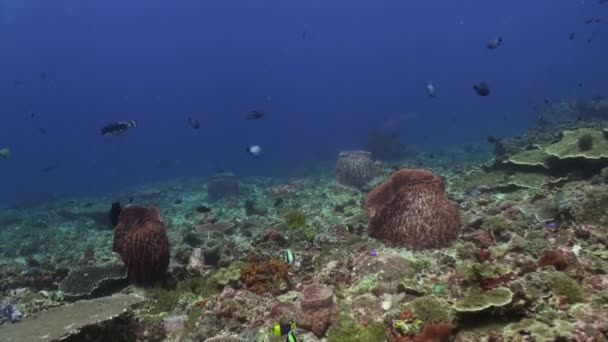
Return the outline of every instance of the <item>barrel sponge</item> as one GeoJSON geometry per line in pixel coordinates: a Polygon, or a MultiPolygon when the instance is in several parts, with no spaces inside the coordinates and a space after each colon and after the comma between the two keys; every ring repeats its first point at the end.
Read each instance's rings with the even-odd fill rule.
{"type": "Polygon", "coordinates": [[[370,235],[390,246],[397,247],[406,247],[417,250],[447,247],[457,238],[461,224],[457,207],[444,195],[444,185],[442,179],[429,171],[420,169],[401,169],[390,176],[387,181],[373,189],[368,196],[364,206],[369,216],[368,230],[370,235]]]}
{"type": "Polygon", "coordinates": [[[170,258],[169,243],[164,224],[157,208],[150,207],[128,206],[121,212],[114,233],[113,251],[119,254],[127,269],[129,279],[132,283],[141,284],[148,284],[163,278],[168,267],[170,258]]]}

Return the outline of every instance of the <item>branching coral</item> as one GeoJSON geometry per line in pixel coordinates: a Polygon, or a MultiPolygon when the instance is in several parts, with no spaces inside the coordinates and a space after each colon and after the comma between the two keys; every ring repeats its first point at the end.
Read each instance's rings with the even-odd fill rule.
{"type": "Polygon", "coordinates": [[[280,293],[286,291],[289,284],[287,274],[288,266],[282,261],[278,259],[270,259],[261,261],[251,260],[246,263],[241,270],[241,279],[248,290],[257,294],[272,293],[280,293]]]}
{"type": "Polygon", "coordinates": [[[460,221],[458,210],[444,195],[444,186],[442,180],[428,171],[416,169],[402,169],[393,174],[387,181],[374,189],[368,196],[364,205],[370,217],[368,229],[371,236],[376,238],[391,246],[405,246],[415,249],[429,249],[445,247],[451,244],[459,233],[460,221]]]}

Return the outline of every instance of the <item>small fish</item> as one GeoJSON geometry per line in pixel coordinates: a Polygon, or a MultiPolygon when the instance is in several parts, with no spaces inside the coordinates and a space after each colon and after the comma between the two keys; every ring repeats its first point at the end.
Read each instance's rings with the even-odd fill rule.
{"type": "Polygon", "coordinates": [[[189,126],[194,129],[196,130],[200,129],[200,124],[199,120],[195,119],[189,116],[187,121],[189,126]]]}
{"type": "Polygon", "coordinates": [[[116,227],[118,223],[118,219],[123,208],[120,202],[118,201],[113,203],[112,202],[111,210],[110,208],[109,216],[112,227],[116,227]]]}
{"type": "Polygon", "coordinates": [[[263,116],[264,118],[265,113],[259,111],[255,111],[255,110],[250,112],[245,115],[245,118],[249,120],[257,120],[262,118],[263,116]]]}
{"type": "Polygon", "coordinates": [[[288,250],[285,251],[284,257],[284,261],[288,264],[293,264],[295,261],[295,257],[292,251],[288,249],[288,250]]]}
{"type": "Polygon", "coordinates": [[[569,36],[569,40],[574,40],[576,35],[576,34],[574,31],[570,33],[569,36]]]}
{"type": "Polygon", "coordinates": [[[262,150],[260,146],[258,145],[253,145],[248,147],[247,147],[246,151],[251,155],[254,157],[260,157],[262,150]]]}
{"type": "Polygon", "coordinates": [[[583,83],[581,82],[579,82],[578,85],[579,88],[582,88],[583,87],[583,83]]]}
{"type": "Polygon", "coordinates": [[[207,213],[211,211],[211,208],[208,207],[203,205],[199,205],[201,206],[196,207],[196,211],[199,213],[207,213]]]}
{"type": "Polygon", "coordinates": [[[588,18],[590,19],[586,19],[585,18],[584,23],[587,24],[593,23],[594,19],[595,18],[588,18]]]}
{"type": "Polygon", "coordinates": [[[39,131],[40,134],[45,135],[47,134],[47,129],[45,128],[40,128],[39,131]]]}
{"type": "Polygon", "coordinates": [[[503,39],[501,36],[497,36],[499,37],[496,37],[487,42],[486,47],[486,48],[490,50],[494,50],[501,46],[503,39]]]}
{"type": "Polygon", "coordinates": [[[284,199],[282,198],[277,198],[274,202],[274,206],[275,208],[280,206],[284,203],[284,199]]]}
{"type": "Polygon", "coordinates": [[[136,122],[133,120],[126,122],[120,122],[110,123],[101,128],[100,133],[105,136],[105,135],[120,136],[126,134],[129,129],[136,127],[136,122]]]}
{"type": "Polygon", "coordinates": [[[1,149],[0,150],[0,158],[7,159],[10,157],[10,148],[6,147],[5,147],[1,149]]]}
{"type": "Polygon", "coordinates": [[[31,112],[30,114],[30,118],[33,119],[36,117],[36,113],[35,112],[31,112]]]}
{"type": "Polygon", "coordinates": [[[370,251],[369,254],[370,256],[374,256],[374,257],[378,255],[378,252],[374,250],[370,251]]]}
{"type": "Polygon", "coordinates": [[[53,164],[47,164],[49,165],[45,165],[40,168],[40,171],[46,173],[54,171],[57,167],[57,165],[53,164]]]}
{"type": "Polygon", "coordinates": [[[565,197],[565,195],[563,191],[562,190],[558,190],[555,194],[555,202],[558,206],[564,203],[565,197]]]}
{"type": "Polygon", "coordinates": [[[286,342],[298,342],[298,340],[296,339],[294,331],[290,331],[287,335],[286,342]]]}
{"type": "Polygon", "coordinates": [[[303,31],[301,34],[301,38],[302,40],[306,40],[308,35],[307,31],[303,31]]]}
{"type": "Polygon", "coordinates": [[[291,331],[296,329],[296,325],[295,321],[291,320],[290,320],[288,324],[278,324],[274,325],[272,329],[273,335],[278,336],[284,336],[290,333],[291,331]]]}
{"type": "Polygon", "coordinates": [[[549,105],[551,102],[552,101],[548,98],[545,98],[543,101],[545,105],[549,105]]]}
{"type": "Polygon", "coordinates": [[[428,83],[425,85],[427,92],[428,96],[431,97],[435,97],[436,95],[436,89],[434,85],[430,83],[428,83]]]}
{"type": "Polygon", "coordinates": [[[480,96],[484,97],[489,95],[490,94],[490,90],[488,85],[484,82],[480,82],[480,83],[473,86],[474,91],[480,96]]]}
{"type": "Polygon", "coordinates": [[[487,138],[488,143],[495,144],[499,142],[499,139],[491,135],[490,134],[487,138]]]}

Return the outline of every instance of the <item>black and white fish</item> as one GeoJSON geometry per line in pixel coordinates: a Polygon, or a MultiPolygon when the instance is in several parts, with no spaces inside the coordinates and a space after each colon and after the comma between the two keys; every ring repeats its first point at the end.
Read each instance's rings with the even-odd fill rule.
{"type": "Polygon", "coordinates": [[[126,122],[118,122],[110,123],[102,127],[100,131],[101,135],[109,135],[118,136],[126,134],[129,129],[136,127],[136,122],[133,120],[126,122]]]}

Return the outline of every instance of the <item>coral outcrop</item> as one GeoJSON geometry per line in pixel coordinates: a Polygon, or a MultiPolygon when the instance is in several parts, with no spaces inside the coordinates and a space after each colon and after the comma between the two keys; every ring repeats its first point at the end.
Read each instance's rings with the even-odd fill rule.
{"type": "Polygon", "coordinates": [[[153,207],[148,208],[136,206],[130,206],[123,209],[119,217],[118,223],[114,233],[113,251],[119,254],[128,271],[129,281],[139,284],[148,284],[163,278],[168,267],[170,258],[169,243],[165,227],[158,209],[153,207]]]}
{"type": "Polygon", "coordinates": [[[368,196],[364,205],[370,218],[368,225],[369,235],[391,246],[405,246],[416,250],[440,248],[448,246],[453,242],[459,233],[460,225],[460,220],[458,211],[454,204],[445,197],[443,180],[429,171],[417,169],[402,169],[393,174],[387,181],[374,189],[368,196]]]}
{"type": "Polygon", "coordinates": [[[333,322],[334,310],[333,292],[331,288],[317,284],[313,284],[304,288],[302,292],[303,299],[300,302],[300,309],[297,321],[302,328],[313,332],[316,336],[320,337],[324,336],[326,332],[333,322]]]}
{"type": "Polygon", "coordinates": [[[374,178],[376,174],[376,171],[374,163],[371,157],[371,153],[366,151],[344,151],[339,154],[337,165],[337,180],[340,184],[357,188],[361,188],[374,178]]]}
{"type": "Polygon", "coordinates": [[[234,173],[230,172],[223,172],[215,174],[210,182],[209,182],[207,190],[209,199],[212,201],[220,200],[219,199],[232,196],[237,196],[240,192],[239,184],[234,173]]]}

